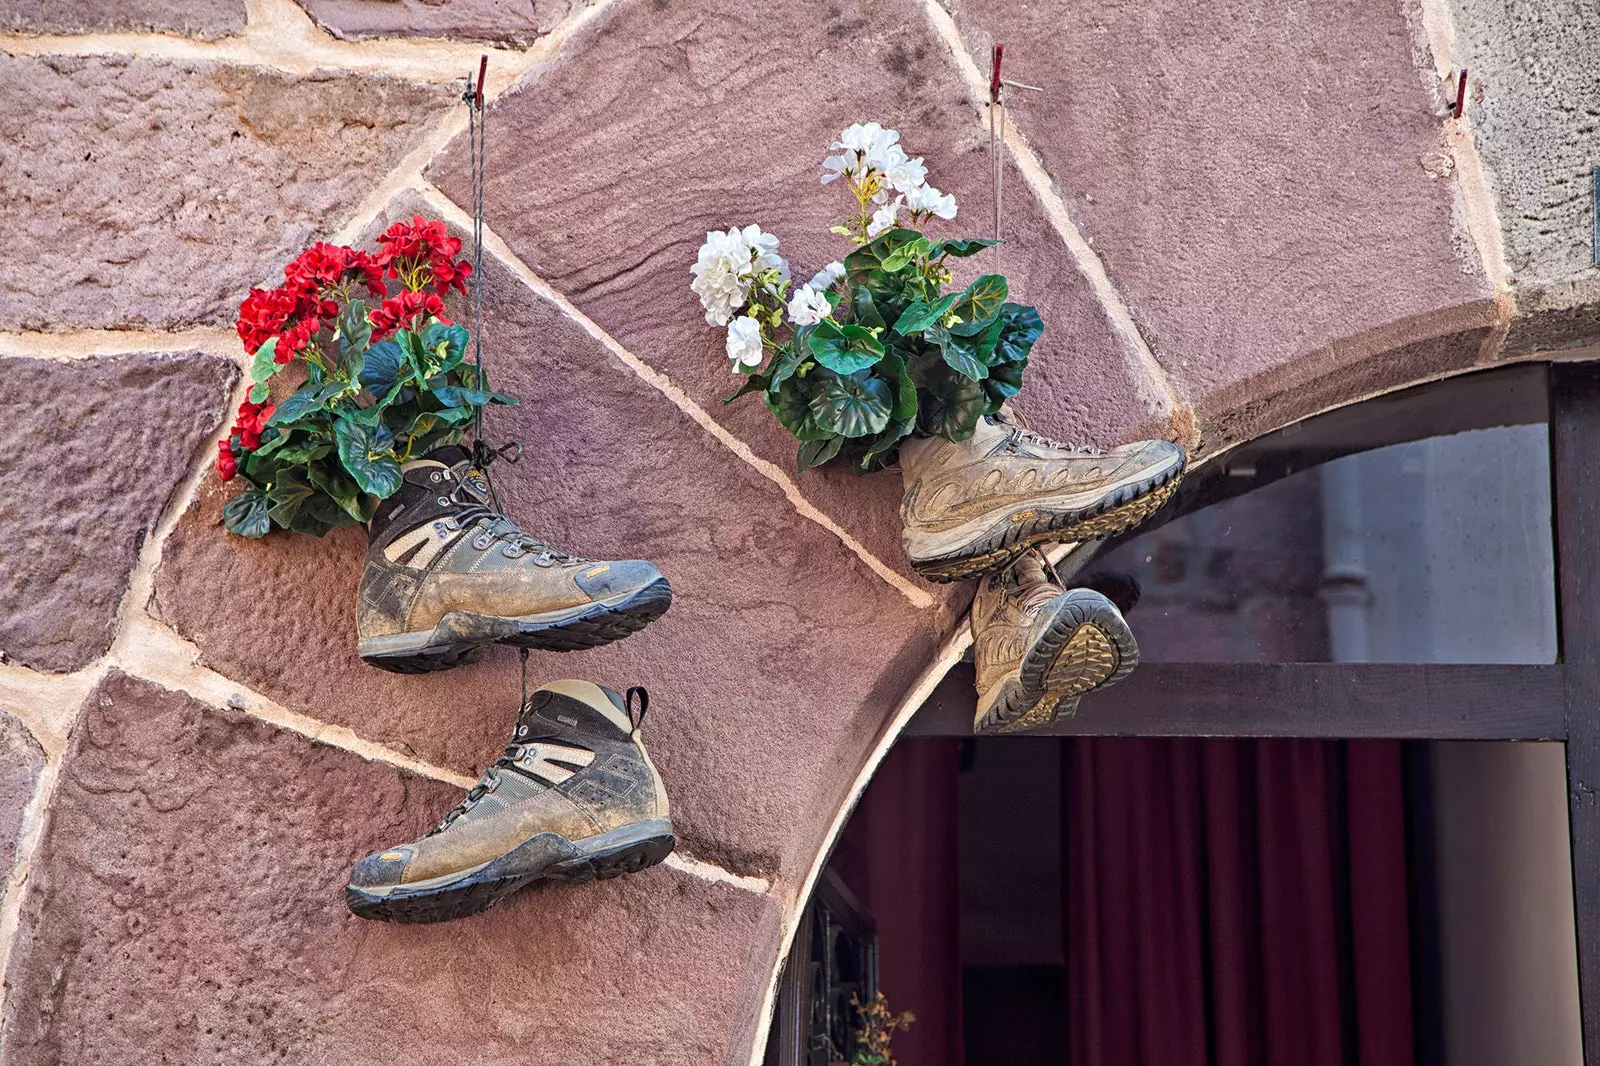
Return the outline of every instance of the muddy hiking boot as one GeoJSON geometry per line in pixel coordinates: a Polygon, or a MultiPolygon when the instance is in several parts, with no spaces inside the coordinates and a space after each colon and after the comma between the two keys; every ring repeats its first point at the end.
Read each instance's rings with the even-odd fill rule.
{"type": "Polygon", "coordinates": [[[903,544],[908,560],[919,575],[934,581],[955,581],[1005,566],[1036,544],[1085,541],[1117,534],[1139,523],[1163,504],[1176,489],[1187,461],[1180,445],[1159,440],[1137,442],[1105,450],[1061,444],[1024,429],[1007,410],[980,421],[971,439],[958,443],[935,437],[908,441],[899,449],[905,492],[902,502],[903,544]]]}
{"type": "Polygon", "coordinates": [[[449,668],[474,659],[490,643],[562,651],[601,646],[640,630],[667,610],[672,600],[669,583],[652,563],[641,561],[595,562],[571,555],[529,535],[493,507],[485,475],[464,447],[448,446],[404,465],[402,489],[381,504],[369,525],[369,545],[358,598],[359,655],[366,663],[393,671],[415,673],[449,668]]]}
{"type": "Polygon", "coordinates": [[[441,921],[479,913],[521,888],[541,880],[579,883],[643,870],[664,860],[676,845],[664,787],[638,735],[649,700],[643,688],[630,688],[626,697],[589,681],[555,681],[536,690],[520,713],[511,744],[440,824],[416,841],[365,857],[353,868],[346,891],[347,907],[359,917],[413,923],[441,921]]]}
{"type": "Polygon", "coordinates": [[[1027,551],[1014,565],[983,577],[970,612],[978,701],[974,727],[977,734],[1013,732],[1074,714],[1080,697],[1091,690],[1120,681],[1138,665],[1138,651],[1132,633],[1116,606],[1103,594],[1086,588],[1064,589],[1044,556],[1036,549],[1027,551]]]}

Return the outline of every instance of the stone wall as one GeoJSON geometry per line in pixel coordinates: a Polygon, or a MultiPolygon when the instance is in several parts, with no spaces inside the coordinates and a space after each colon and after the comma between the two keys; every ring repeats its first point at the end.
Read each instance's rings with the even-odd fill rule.
{"type": "Polygon", "coordinates": [[[774,977],[823,852],[877,757],[965,645],[966,588],[921,583],[899,556],[896,476],[792,472],[792,444],[756,404],[721,405],[730,383],[719,337],[701,322],[686,270],[706,229],[759,221],[804,271],[840,254],[825,230],[837,201],[816,182],[825,145],[853,120],[892,124],[962,203],[961,232],[988,229],[987,54],[1004,41],[1009,75],[1045,91],[1015,94],[1006,143],[1005,244],[988,259],[1048,323],[1020,405],[1043,432],[1099,442],[1151,434],[1180,439],[1202,458],[1313,411],[1508,358],[1587,358],[1600,328],[1588,251],[1587,157],[1600,96],[1593,16],[1581,4],[1341,0],[1224,7],[1198,18],[1191,3],[1021,5],[995,0],[837,0],[761,6],[700,0],[135,0],[0,0],[0,216],[11,244],[0,273],[0,732],[0,954],[6,1062],[748,1063],[762,1043],[774,977]],[[682,848],[663,868],[602,885],[525,893],[483,916],[443,926],[393,927],[349,918],[339,891],[353,859],[422,830],[498,751],[517,708],[514,656],[422,679],[383,674],[355,660],[353,606],[361,533],[245,542],[224,534],[209,458],[243,386],[232,309],[311,239],[355,240],[412,211],[469,224],[462,78],[490,53],[486,345],[497,382],[525,400],[490,426],[528,455],[497,480],[523,523],[590,556],[653,558],[678,590],[675,608],[647,631],[599,652],[532,658],[532,681],[575,675],[653,690],[649,740],[672,796],[682,848]],[[1473,69],[1465,117],[1447,116],[1460,66],[1473,69]]]}

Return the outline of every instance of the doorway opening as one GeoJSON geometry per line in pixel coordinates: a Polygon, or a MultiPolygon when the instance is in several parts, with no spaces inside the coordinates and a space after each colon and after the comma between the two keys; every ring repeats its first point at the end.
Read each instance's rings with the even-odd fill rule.
{"type": "Polygon", "coordinates": [[[1141,646],[1142,666],[1122,685],[1086,696],[1077,715],[1019,737],[971,737],[973,670],[958,665],[912,721],[866,790],[837,842],[788,963],[766,1060],[773,1066],[852,1062],[856,1000],[878,993],[918,1018],[894,1043],[902,1066],[1184,1063],[1583,1063],[1578,947],[1593,905],[1580,864],[1575,905],[1572,853],[1596,830],[1566,758],[1600,711],[1575,699],[1597,664],[1573,656],[1600,638],[1576,613],[1571,590],[1596,563],[1571,561],[1592,524],[1564,510],[1579,475],[1574,444],[1600,438],[1600,381],[1575,369],[1532,365],[1455,378],[1310,419],[1241,447],[1196,472],[1165,511],[1118,542],[1078,546],[1060,563],[1064,581],[1115,590],[1141,646]]]}

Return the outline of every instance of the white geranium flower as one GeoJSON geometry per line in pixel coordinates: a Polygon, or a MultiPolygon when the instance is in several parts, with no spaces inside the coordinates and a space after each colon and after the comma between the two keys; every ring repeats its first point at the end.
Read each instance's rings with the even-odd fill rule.
{"type": "Polygon", "coordinates": [[[898,211],[902,205],[901,201],[897,200],[878,209],[874,214],[867,228],[867,238],[872,238],[895,226],[898,220],[898,211]]]}
{"type": "Polygon", "coordinates": [[[830,146],[834,149],[841,149],[848,153],[854,153],[868,159],[883,158],[890,148],[898,143],[900,136],[896,130],[886,129],[876,122],[871,122],[864,124],[854,124],[842,132],[839,139],[830,146]]]}
{"type": "Polygon", "coordinates": [[[751,265],[753,274],[759,274],[773,268],[778,271],[780,279],[786,281],[791,278],[789,264],[778,254],[779,238],[771,234],[763,233],[757,225],[751,225],[744,228],[741,233],[742,238],[751,251],[751,265]]]}
{"type": "Polygon", "coordinates": [[[816,325],[831,314],[831,305],[824,294],[809,286],[803,286],[794,291],[787,307],[790,322],[796,326],[816,325]]]}
{"type": "Polygon", "coordinates": [[[789,266],[777,253],[779,241],[776,236],[764,233],[755,224],[742,228],[708,232],[691,272],[695,276],[690,288],[700,297],[707,323],[720,326],[727,325],[734,313],[747,302],[756,276],[768,269],[777,269],[784,280],[789,278],[789,266]]]}
{"type": "Polygon", "coordinates": [[[734,373],[739,373],[743,367],[757,368],[762,362],[764,357],[764,350],[759,323],[754,317],[742,316],[732,321],[728,328],[726,344],[726,351],[733,364],[734,373]]]}
{"type": "Polygon", "coordinates": [[[926,181],[927,169],[922,158],[907,158],[901,150],[898,158],[882,168],[887,184],[898,192],[909,194],[914,189],[922,187],[926,181]]]}
{"type": "Polygon", "coordinates": [[[842,262],[835,261],[829,264],[811,278],[807,286],[822,293],[829,289],[846,274],[846,270],[842,262]]]}
{"type": "Polygon", "coordinates": [[[853,125],[841,133],[840,138],[831,145],[832,149],[839,150],[840,154],[827,157],[824,161],[822,183],[828,183],[843,175],[858,179],[869,169],[886,174],[890,168],[907,161],[905,152],[898,143],[900,134],[896,131],[884,128],[876,122],[853,125]]]}
{"type": "Polygon", "coordinates": [[[907,191],[905,197],[906,204],[912,211],[936,216],[947,220],[955,217],[957,213],[957,204],[953,194],[943,194],[935,187],[924,184],[907,191]]]}
{"type": "Polygon", "coordinates": [[[826,184],[846,175],[854,176],[857,163],[856,157],[852,154],[848,155],[841,154],[825,158],[822,165],[824,172],[821,179],[822,184],[826,184]]]}

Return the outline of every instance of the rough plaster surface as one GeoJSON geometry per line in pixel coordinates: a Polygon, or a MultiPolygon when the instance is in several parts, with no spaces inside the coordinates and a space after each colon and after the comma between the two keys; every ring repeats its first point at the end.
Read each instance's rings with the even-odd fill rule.
{"type": "MultiPolygon", "coordinates": [[[[32,798],[38,778],[45,765],[44,752],[19,720],[8,714],[0,713],[0,870],[10,871],[14,862],[17,839],[22,827],[24,811],[32,798]]],[[[10,887],[8,880],[0,884],[0,898],[10,887]]]]}
{"type": "Polygon", "coordinates": [[[115,58],[0,58],[0,219],[9,234],[10,250],[0,263],[0,329],[57,331],[78,328],[179,327],[197,324],[231,324],[246,288],[281,281],[281,265],[312,240],[336,230],[377,181],[418,141],[441,110],[459,103],[451,87],[330,73],[298,78],[260,69],[115,58]],[[52,101],[49,121],[40,121],[39,101],[52,101]]]}
{"type": "MultiPolygon", "coordinates": [[[[847,239],[827,233],[853,205],[840,185],[820,185],[821,161],[842,128],[872,118],[899,129],[910,151],[927,159],[931,180],[963,204],[956,220],[935,226],[937,234],[985,236],[992,232],[987,136],[951,57],[913,0],[850,0],[830,5],[658,4],[621,0],[578,34],[548,71],[499,102],[490,115],[487,221],[535,272],[557,286],[628,349],[666,374],[761,455],[792,474],[797,446],[755,396],[721,404],[737,385],[725,353],[724,332],[705,323],[688,272],[707,230],[754,223],[778,235],[801,280],[852,248],[847,239]]],[[[1003,248],[961,263],[961,282],[984,271],[1006,273],[1016,299],[1038,305],[1047,324],[1020,403],[1039,430],[1073,440],[1107,442],[1147,434],[1171,435],[1167,418],[1038,206],[1013,172],[1003,248]]],[[[899,544],[899,478],[894,472],[858,478],[843,469],[799,476],[804,493],[878,556],[908,574],[899,544]]],[[[469,203],[464,137],[429,172],[459,203],[469,203]]],[[[968,593],[941,587],[934,595],[961,597],[968,593]]]]}
{"type": "Polygon", "coordinates": [[[437,37],[518,47],[526,46],[556,26],[577,4],[571,0],[297,0],[320,26],[341,39],[352,40],[387,37],[437,37]]]}
{"type": "MultiPolygon", "coordinates": [[[[526,527],[590,558],[650,558],[674,583],[674,607],[648,629],[606,649],[571,654],[537,653],[530,660],[531,681],[579,675],[616,687],[645,684],[653,695],[648,741],[670,791],[675,819],[691,852],[743,873],[797,878],[825,814],[848,786],[871,740],[934,646],[931,622],[820,527],[795,515],[779,492],[579,329],[501,269],[489,265],[485,349],[494,386],[523,398],[521,407],[488,414],[492,438],[523,443],[521,463],[491,468],[504,504],[526,527]]],[[[200,647],[205,663],[292,707],[466,773],[497,756],[516,714],[517,662],[509,653],[483,665],[418,678],[381,672],[355,659],[354,601],[365,537],[345,529],[322,541],[288,534],[244,545],[219,525],[222,488],[212,481],[172,536],[156,581],[155,611],[200,647]],[[231,605],[270,602],[271,626],[231,605]]]]}
{"type": "Polygon", "coordinates": [[[189,353],[111,357],[66,363],[29,359],[0,359],[0,529],[8,548],[8,564],[0,570],[0,650],[8,660],[38,669],[60,671],[80,668],[104,652],[111,642],[116,614],[141,544],[195,458],[199,444],[221,424],[236,368],[218,357],[189,353]]]}
{"type": "Polygon", "coordinates": [[[747,1038],[743,984],[770,964],[777,901],[660,868],[605,884],[526,891],[483,916],[446,925],[394,926],[350,917],[341,896],[349,865],[364,853],[419,834],[460,796],[451,787],[417,778],[114,673],[92,694],[64,763],[8,974],[4,1053],[10,1063],[294,1063],[389,1064],[401,1048],[408,1059],[434,1064],[620,1062],[697,1063],[725,1061],[747,1038]]]}
{"type": "Polygon", "coordinates": [[[199,4],[177,0],[0,0],[0,32],[32,34],[80,34],[101,32],[156,31],[206,39],[214,39],[243,31],[245,24],[246,0],[210,0],[199,4]]]}
{"type": "Polygon", "coordinates": [[[1012,93],[1012,117],[1039,153],[1156,354],[1196,404],[1202,419],[1258,397],[1217,394],[1286,363],[1329,356],[1336,341],[1394,322],[1484,300],[1490,295],[1474,250],[1457,232],[1454,179],[1436,163],[1444,154],[1442,127],[1423,83],[1406,20],[1398,6],[1354,0],[1223,6],[1196,20],[1193,5],[1179,0],[1130,5],[1107,0],[1075,6],[1069,18],[1053,5],[957,0],[954,15],[972,52],[986,56],[991,41],[1005,42],[1009,77],[1046,88],[1044,93],[1012,93]]]}
{"type": "Polygon", "coordinates": [[[1506,344],[1512,353],[1567,346],[1600,337],[1600,274],[1594,267],[1593,145],[1600,129],[1600,7],[1574,0],[1552,3],[1515,0],[1449,0],[1456,32],[1455,61],[1469,69],[1469,120],[1494,191],[1507,259],[1517,292],[1519,317],[1506,344]]]}

